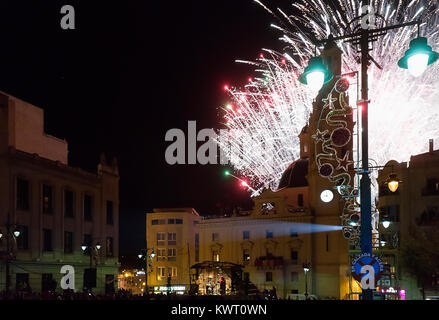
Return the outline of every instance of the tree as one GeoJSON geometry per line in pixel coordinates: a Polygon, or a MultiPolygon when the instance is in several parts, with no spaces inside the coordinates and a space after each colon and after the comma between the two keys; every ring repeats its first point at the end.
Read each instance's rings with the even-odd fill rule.
{"type": "Polygon", "coordinates": [[[423,300],[425,299],[425,289],[429,289],[437,287],[439,276],[439,233],[436,227],[431,226],[427,227],[412,226],[408,237],[403,239],[399,251],[399,260],[402,271],[414,277],[418,282],[421,289],[423,300]]]}

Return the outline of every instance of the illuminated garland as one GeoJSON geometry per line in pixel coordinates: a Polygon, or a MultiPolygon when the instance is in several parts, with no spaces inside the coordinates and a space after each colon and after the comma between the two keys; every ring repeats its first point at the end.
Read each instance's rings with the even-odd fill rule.
{"type": "Polygon", "coordinates": [[[349,159],[349,150],[342,154],[341,148],[347,145],[350,141],[352,137],[352,133],[347,126],[347,122],[339,118],[352,114],[352,108],[345,101],[345,93],[349,87],[349,81],[344,78],[340,78],[336,83],[326,98],[322,99],[324,103],[319,119],[316,132],[312,137],[315,141],[316,157],[316,162],[320,176],[338,184],[337,189],[343,197],[346,202],[340,217],[343,229],[343,236],[354,244],[358,242],[359,238],[359,206],[355,199],[357,191],[351,184],[351,176],[348,171],[350,165],[353,165],[353,161],[349,159]],[[328,129],[324,129],[320,127],[323,119],[327,125],[334,128],[328,129]],[[334,163],[338,164],[334,170],[334,163]],[[321,152],[318,151],[320,145],[321,152]]]}

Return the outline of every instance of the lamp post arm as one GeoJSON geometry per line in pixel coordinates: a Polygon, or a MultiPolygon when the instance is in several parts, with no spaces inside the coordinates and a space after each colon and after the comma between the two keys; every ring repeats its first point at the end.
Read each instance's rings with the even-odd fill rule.
{"type": "MultiPolygon", "coordinates": [[[[331,41],[346,40],[346,42],[350,42],[358,39],[361,38],[364,32],[364,28],[361,31],[336,37],[330,37],[326,39],[315,40],[314,44],[320,46],[325,44],[331,41]]],[[[415,20],[417,21],[413,21],[401,24],[384,27],[375,29],[372,29],[368,30],[369,38],[375,36],[377,36],[381,34],[386,31],[396,29],[402,28],[407,26],[418,25],[418,35],[419,33],[419,27],[422,22],[421,20],[415,20]]]]}

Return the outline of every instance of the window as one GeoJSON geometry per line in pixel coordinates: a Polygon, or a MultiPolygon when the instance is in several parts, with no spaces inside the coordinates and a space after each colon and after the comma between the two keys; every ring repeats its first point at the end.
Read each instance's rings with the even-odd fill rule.
{"type": "Polygon", "coordinates": [[[220,256],[218,251],[213,250],[212,253],[212,260],[215,261],[220,261],[220,256]]]}
{"type": "Polygon", "coordinates": [[[106,222],[108,225],[112,225],[114,224],[113,217],[113,202],[111,201],[107,201],[106,204],[106,222]]]}
{"type": "Polygon", "coordinates": [[[174,224],[175,223],[175,219],[168,219],[168,224],[174,224]]]}
{"type": "Polygon", "coordinates": [[[329,236],[330,235],[326,234],[326,252],[329,252],[329,236]]]}
{"type": "Polygon", "coordinates": [[[114,249],[113,245],[114,245],[112,237],[107,237],[106,240],[106,256],[109,257],[113,257],[114,255],[114,249]]]}
{"type": "Polygon", "coordinates": [[[183,219],[175,219],[176,224],[183,224],[183,219]]]}
{"type": "Polygon", "coordinates": [[[428,178],[427,181],[426,187],[423,191],[423,195],[438,195],[439,193],[439,178],[428,178]]]}
{"type": "Polygon", "coordinates": [[[52,245],[52,230],[48,229],[43,229],[43,251],[49,252],[53,250],[52,245]]]}
{"type": "Polygon", "coordinates": [[[249,282],[250,280],[249,272],[245,272],[244,271],[243,276],[244,279],[243,279],[245,282],[249,282]]]}
{"type": "Polygon", "coordinates": [[[266,238],[268,239],[269,238],[273,238],[273,232],[271,231],[266,231],[266,238]]]}
{"type": "Polygon", "coordinates": [[[64,215],[67,217],[73,217],[74,215],[74,195],[73,191],[67,190],[65,190],[64,193],[64,215]]]}
{"type": "Polygon", "coordinates": [[[293,229],[291,229],[290,232],[290,237],[298,237],[298,232],[297,232],[293,229]]]}
{"type": "Polygon", "coordinates": [[[176,278],[177,276],[177,268],[175,267],[168,267],[168,275],[172,276],[170,277],[172,278],[176,278]]]}
{"type": "Polygon", "coordinates": [[[219,234],[217,233],[212,233],[212,241],[218,241],[219,239],[219,234]]]}
{"type": "Polygon", "coordinates": [[[151,224],[154,225],[161,225],[166,224],[166,219],[153,219],[155,220],[151,220],[151,224]]]}
{"type": "Polygon", "coordinates": [[[166,268],[164,267],[157,267],[157,280],[159,280],[159,281],[166,278],[166,268]]]}
{"type": "Polygon", "coordinates": [[[291,259],[293,264],[297,264],[298,256],[298,252],[292,249],[291,252],[291,259]]]}
{"type": "Polygon", "coordinates": [[[168,233],[168,245],[176,245],[176,233],[168,233]]]}
{"type": "Polygon", "coordinates": [[[161,261],[166,260],[165,250],[167,249],[162,248],[158,248],[157,251],[157,261],[161,261]]]}
{"type": "Polygon", "coordinates": [[[88,195],[84,195],[84,204],[83,202],[84,208],[84,220],[89,221],[93,220],[92,219],[92,196],[88,195]]]}
{"type": "Polygon", "coordinates": [[[22,179],[18,178],[17,181],[17,209],[22,210],[29,210],[29,194],[30,196],[29,187],[29,181],[22,179]]]}
{"type": "Polygon", "coordinates": [[[168,248],[168,261],[176,261],[176,248],[168,248]]]}
{"type": "Polygon", "coordinates": [[[53,191],[51,186],[45,185],[43,183],[42,190],[42,203],[43,213],[50,214],[54,213],[53,212],[53,191]]]}
{"type": "Polygon", "coordinates": [[[243,252],[243,262],[245,263],[250,261],[250,250],[248,249],[244,249],[243,252]]]}
{"type": "Polygon", "coordinates": [[[291,272],[291,282],[297,282],[298,280],[298,272],[291,272]]]}
{"type": "Polygon", "coordinates": [[[266,272],[266,282],[269,282],[273,281],[272,272],[266,272]]]}
{"type": "Polygon", "coordinates": [[[18,226],[17,227],[18,231],[20,231],[20,234],[18,238],[16,238],[17,240],[17,248],[22,250],[26,250],[29,249],[28,232],[28,228],[29,227],[20,225],[18,226]]]}
{"type": "Polygon", "coordinates": [[[266,257],[270,257],[269,258],[273,257],[273,253],[271,252],[270,248],[266,248],[266,257]]]}
{"type": "Polygon", "coordinates": [[[65,254],[69,254],[73,253],[73,233],[68,231],[65,231],[64,234],[64,252],[65,254]]]}
{"type": "Polygon", "coordinates": [[[250,239],[250,232],[248,231],[243,231],[243,240],[248,239],[250,239]]]}
{"type": "Polygon", "coordinates": [[[199,235],[197,232],[195,235],[195,262],[198,262],[199,260],[199,235]]]}
{"type": "Polygon", "coordinates": [[[156,234],[157,244],[159,246],[164,246],[165,244],[165,234],[164,232],[160,232],[156,234]]]}
{"type": "Polygon", "coordinates": [[[292,289],[291,292],[291,294],[298,294],[299,293],[297,289],[292,289]]]}
{"type": "Polygon", "coordinates": [[[304,201],[303,194],[298,194],[298,205],[299,207],[303,207],[304,203],[304,201]]]}

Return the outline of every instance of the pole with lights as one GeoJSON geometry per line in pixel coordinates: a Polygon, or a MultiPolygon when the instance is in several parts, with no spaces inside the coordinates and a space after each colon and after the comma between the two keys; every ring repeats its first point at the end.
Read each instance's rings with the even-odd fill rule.
{"type": "MultiPolygon", "coordinates": [[[[398,66],[409,71],[413,76],[418,77],[427,69],[427,67],[438,60],[439,54],[433,51],[431,47],[427,45],[427,39],[420,36],[420,28],[421,20],[406,23],[378,28],[373,28],[369,24],[366,29],[362,25],[354,28],[353,32],[337,37],[330,36],[326,39],[321,40],[313,39],[314,45],[319,46],[341,40],[360,46],[361,60],[361,98],[357,103],[361,105],[362,133],[361,139],[362,153],[362,167],[359,173],[361,176],[360,187],[361,211],[360,244],[362,253],[372,253],[372,230],[371,207],[371,182],[369,174],[368,115],[369,102],[368,67],[372,61],[380,68],[381,68],[369,54],[370,49],[369,44],[376,41],[379,37],[383,36],[390,30],[416,25],[418,26],[418,37],[410,42],[410,45],[403,58],[399,59],[398,66]]],[[[300,76],[299,81],[310,86],[314,90],[321,88],[327,82],[332,78],[328,73],[327,67],[323,65],[321,57],[314,57],[309,60],[309,64],[306,68],[304,74],[300,76]]],[[[373,293],[372,289],[363,289],[362,296],[363,300],[373,300],[373,293]]],[[[354,19],[351,23],[365,18],[369,14],[364,14],[354,19]]],[[[370,8],[370,1],[365,1],[364,5],[370,8]]],[[[393,184],[389,184],[390,189],[393,184]]]]}
{"type": "Polygon", "coordinates": [[[141,251],[138,255],[139,260],[140,259],[145,259],[145,292],[148,296],[149,292],[148,280],[148,276],[152,271],[152,260],[155,256],[156,255],[153,248],[147,248],[145,249],[141,249],[141,251]]]}
{"type": "MultiPolygon", "coordinates": [[[[90,257],[90,270],[93,269],[93,256],[97,256],[99,253],[100,248],[101,250],[101,245],[98,241],[95,246],[83,243],[81,246],[81,248],[85,254],[86,250],[87,250],[90,257]]],[[[88,293],[92,293],[92,288],[91,286],[86,289],[90,292],[88,293]]]]}
{"type": "Polygon", "coordinates": [[[0,240],[4,235],[6,238],[6,253],[5,260],[6,282],[6,293],[8,294],[10,291],[10,285],[11,281],[10,276],[10,261],[14,258],[13,255],[13,249],[11,245],[11,240],[16,243],[17,238],[20,236],[20,232],[15,224],[11,224],[9,215],[8,213],[8,217],[6,225],[6,234],[4,234],[0,229],[0,240]]]}
{"type": "Polygon", "coordinates": [[[308,272],[310,271],[311,265],[310,263],[303,263],[303,268],[305,275],[305,300],[308,300],[308,272]]]}

